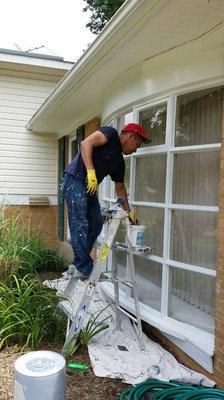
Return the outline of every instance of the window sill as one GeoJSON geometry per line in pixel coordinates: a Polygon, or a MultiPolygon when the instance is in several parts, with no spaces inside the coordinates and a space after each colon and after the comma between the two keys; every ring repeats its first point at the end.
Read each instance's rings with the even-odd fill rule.
{"type": "MultiPolygon", "coordinates": [[[[203,331],[170,318],[162,318],[160,313],[152,309],[148,306],[140,302],[140,312],[142,320],[148,323],[158,329],[171,341],[209,372],[213,373],[213,365],[212,358],[214,354],[214,335],[203,331]]],[[[130,312],[134,313],[134,302],[132,298],[120,290],[120,305],[130,312]]],[[[112,283],[100,283],[104,291],[110,298],[114,299],[114,291],[112,283]]]]}

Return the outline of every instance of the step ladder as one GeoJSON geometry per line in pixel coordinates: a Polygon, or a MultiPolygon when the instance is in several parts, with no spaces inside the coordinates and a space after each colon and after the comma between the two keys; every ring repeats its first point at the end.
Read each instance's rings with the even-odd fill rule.
{"type": "Polygon", "coordinates": [[[63,293],[63,300],[59,301],[59,306],[68,318],[66,338],[62,351],[62,355],[68,355],[75,344],[77,338],[87,316],[88,309],[98,282],[103,280],[114,283],[114,295],[116,328],[120,330],[121,322],[121,313],[123,313],[133,321],[133,325],[142,350],[144,349],[142,337],[142,329],[137,291],[135,283],[135,278],[134,259],[133,254],[137,252],[146,253],[151,249],[146,246],[132,246],[130,239],[130,223],[128,217],[128,213],[123,210],[121,206],[123,199],[118,198],[117,202],[107,211],[104,210],[102,214],[106,222],[107,231],[103,240],[100,244],[93,270],[88,280],[83,281],[72,276],[71,277],[63,293]],[[128,262],[130,270],[130,276],[126,279],[122,279],[118,277],[117,264],[112,262],[112,270],[105,273],[111,273],[111,277],[108,278],[100,275],[106,270],[106,263],[109,252],[112,247],[124,249],[128,251],[128,262]],[[135,315],[133,315],[120,306],[119,295],[119,285],[122,283],[132,290],[135,308],[135,315]],[[115,236],[121,221],[125,221],[126,233],[126,243],[114,243],[115,236]]]}

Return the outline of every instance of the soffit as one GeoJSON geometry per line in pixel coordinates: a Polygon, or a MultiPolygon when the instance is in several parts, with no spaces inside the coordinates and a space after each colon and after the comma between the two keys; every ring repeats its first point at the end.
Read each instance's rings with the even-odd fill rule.
{"type": "Polygon", "coordinates": [[[60,135],[68,133],[78,126],[95,116],[100,115],[104,93],[109,84],[131,68],[153,57],[183,44],[199,38],[217,28],[224,20],[224,0],[207,1],[203,0],[151,0],[141,1],[131,0],[126,2],[108,25],[101,33],[96,40],[79,61],[59,84],[28,124],[28,128],[36,132],[54,132],[60,135]],[[130,5],[136,6],[131,9],[130,5]]]}

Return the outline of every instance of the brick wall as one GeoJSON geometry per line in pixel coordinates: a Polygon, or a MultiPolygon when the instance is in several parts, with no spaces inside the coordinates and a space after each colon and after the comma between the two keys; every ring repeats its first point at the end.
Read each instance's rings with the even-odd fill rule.
{"type": "Polygon", "coordinates": [[[220,176],[219,199],[218,228],[217,231],[217,283],[216,306],[215,331],[215,355],[214,359],[215,369],[214,373],[217,384],[220,388],[224,388],[224,106],[223,109],[222,132],[221,162],[220,167],[220,176]]]}
{"type": "Polygon", "coordinates": [[[91,120],[85,123],[85,137],[89,136],[92,133],[97,130],[100,126],[101,121],[100,120],[98,117],[96,117],[91,120]]]}
{"type": "Polygon", "coordinates": [[[36,231],[42,234],[47,245],[59,246],[59,242],[57,236],[57,206],[26,206],[8,206],[6,209],[6,213],[12,215],[16,219],[20,214],[22,218],[22,222],[25,226],[29,225],[36,233],[36,231]]]}

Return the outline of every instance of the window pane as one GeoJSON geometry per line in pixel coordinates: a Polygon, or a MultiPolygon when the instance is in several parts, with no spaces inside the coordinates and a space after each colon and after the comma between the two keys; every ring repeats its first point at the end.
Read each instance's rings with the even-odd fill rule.
{"type": "Polygon", "coordinates": [[[114,242],[118,242],[125,243],[126,233],[126,227],[124,223],[120,223],[114,239],[114,242]]]}
{"type": "Polygon", "coordinates": [[[144,233],[144,244],[152,248],[152,254],[157,255],[163,257],[163,242],[164,220],[164,209],[145,207],[137,207],[137,211],[139,222],[139,224],[146,226],[146,230],[144,233]]]}
{"type": "Polygon", "coordinates": [[[205,152],[195,153],[176,154],[174,158],[173,192],[173,203],[206,205],[217,205],[218,203],[219,170],[220,158],[220,151],[203,151],[205,152]]]}
{"type": "Polygon", "coordinates": [[[182,322],[187,323],[209,332],[214,333],[214,316],[215,302],[216,282],[215,278],[196,273],[175,268],[170,268],[171,280],[170,279],[171,289],[170,316],[182,322]]]}
{"type": "MultiPolygon", "coordinates": [[[[161,104],[153,106],[140,112],[139,115],[139,124],[144,128],[146,132],[149,132],[151,140],[150,144],[145,144],[145,146],[151,146],[160,145],[165,143],[166,129],[167,104],[168,103],[161,103],[161,104]]],[[[144,145],[140,146],[143,147],[144,145]]]]}
{"type": "Polygon", "coordinates": [[[140,201],[165,202],[165,192],[166,170],[166,155],[162,154],[157,155],[147,155],[139,157],[136,157],[136,167],[135,190],[135,200],[140,201]]]}
{"type": "MultiPolygon", "coordinates": [[[[144,257],[134,256],[135,276],[136,286],[139,300],[144,304],[148,305],[154,309],[160,311],[161,307],[161,296],[162,274],[162,266],[158,263],[145,259],[144,257]]],[[[127,278],[127,269],[126,265],[127,259],[127,253],[114,248],[113,253],[113,264],[115,261],[118,269],[118,275],[121,280],[127,278]]],[[[132,297],[134,295],[131,292],[130,288],[123,284],[120,284],[119,286],[121,290],[127,294],[132,297]]]]}
{"type": "Polygon", "coordinates": [[[171,251],[171,258],[174,260],[207,268],[216,269],[216,236],[217,214],[212,212],[182,211],[176,210],[172,212],[171,251]]]}
{"type": "Polygon", "coordinates": [[[177,104],[176,129],[175,130],[175,146],[183,146],[216,143],[221,142],[222,111],[223,109],[223,88],[215,89],[213,88],[180,96],[178,97],[177,104]]]}
{"type": "Polygon", "coordinates": [[[126,114],[122,116],[121,115],[118,119],[117,117],[117,130],[119,134],[124,126],[125,125],[129,123],[133,122],[133,112],[131,112],[126,114]]]}
{"type": "MultiPolygon", "coordinates": [[[[117,249],[113,249],[113,262],[116,262],[117,266],[118,274],[119,278],[124,279],[125,279],[126,275],[126,265],[127,255],[126,251],[122,251],[117,249]]],[[[124,284],[124,288],[126,287],[124,284]]]]}
{"type": "Polygon", "coordinates": [[[161,305],[161,295],[162,273],[162,265],[144,258],[142,257],[134,256],[134,260],[136,276],[136,284],[138,292],[139,300],[143,303],[150,306],[156,310],[160,311],[161,305]]]}
{"type": "Polygon", "coordinates": [[[128,197],[129,196],[130,190],[130,171],[131,161],[131,157],[125,157],[125,173],[124,182],[126,189],[128,197]]]}

